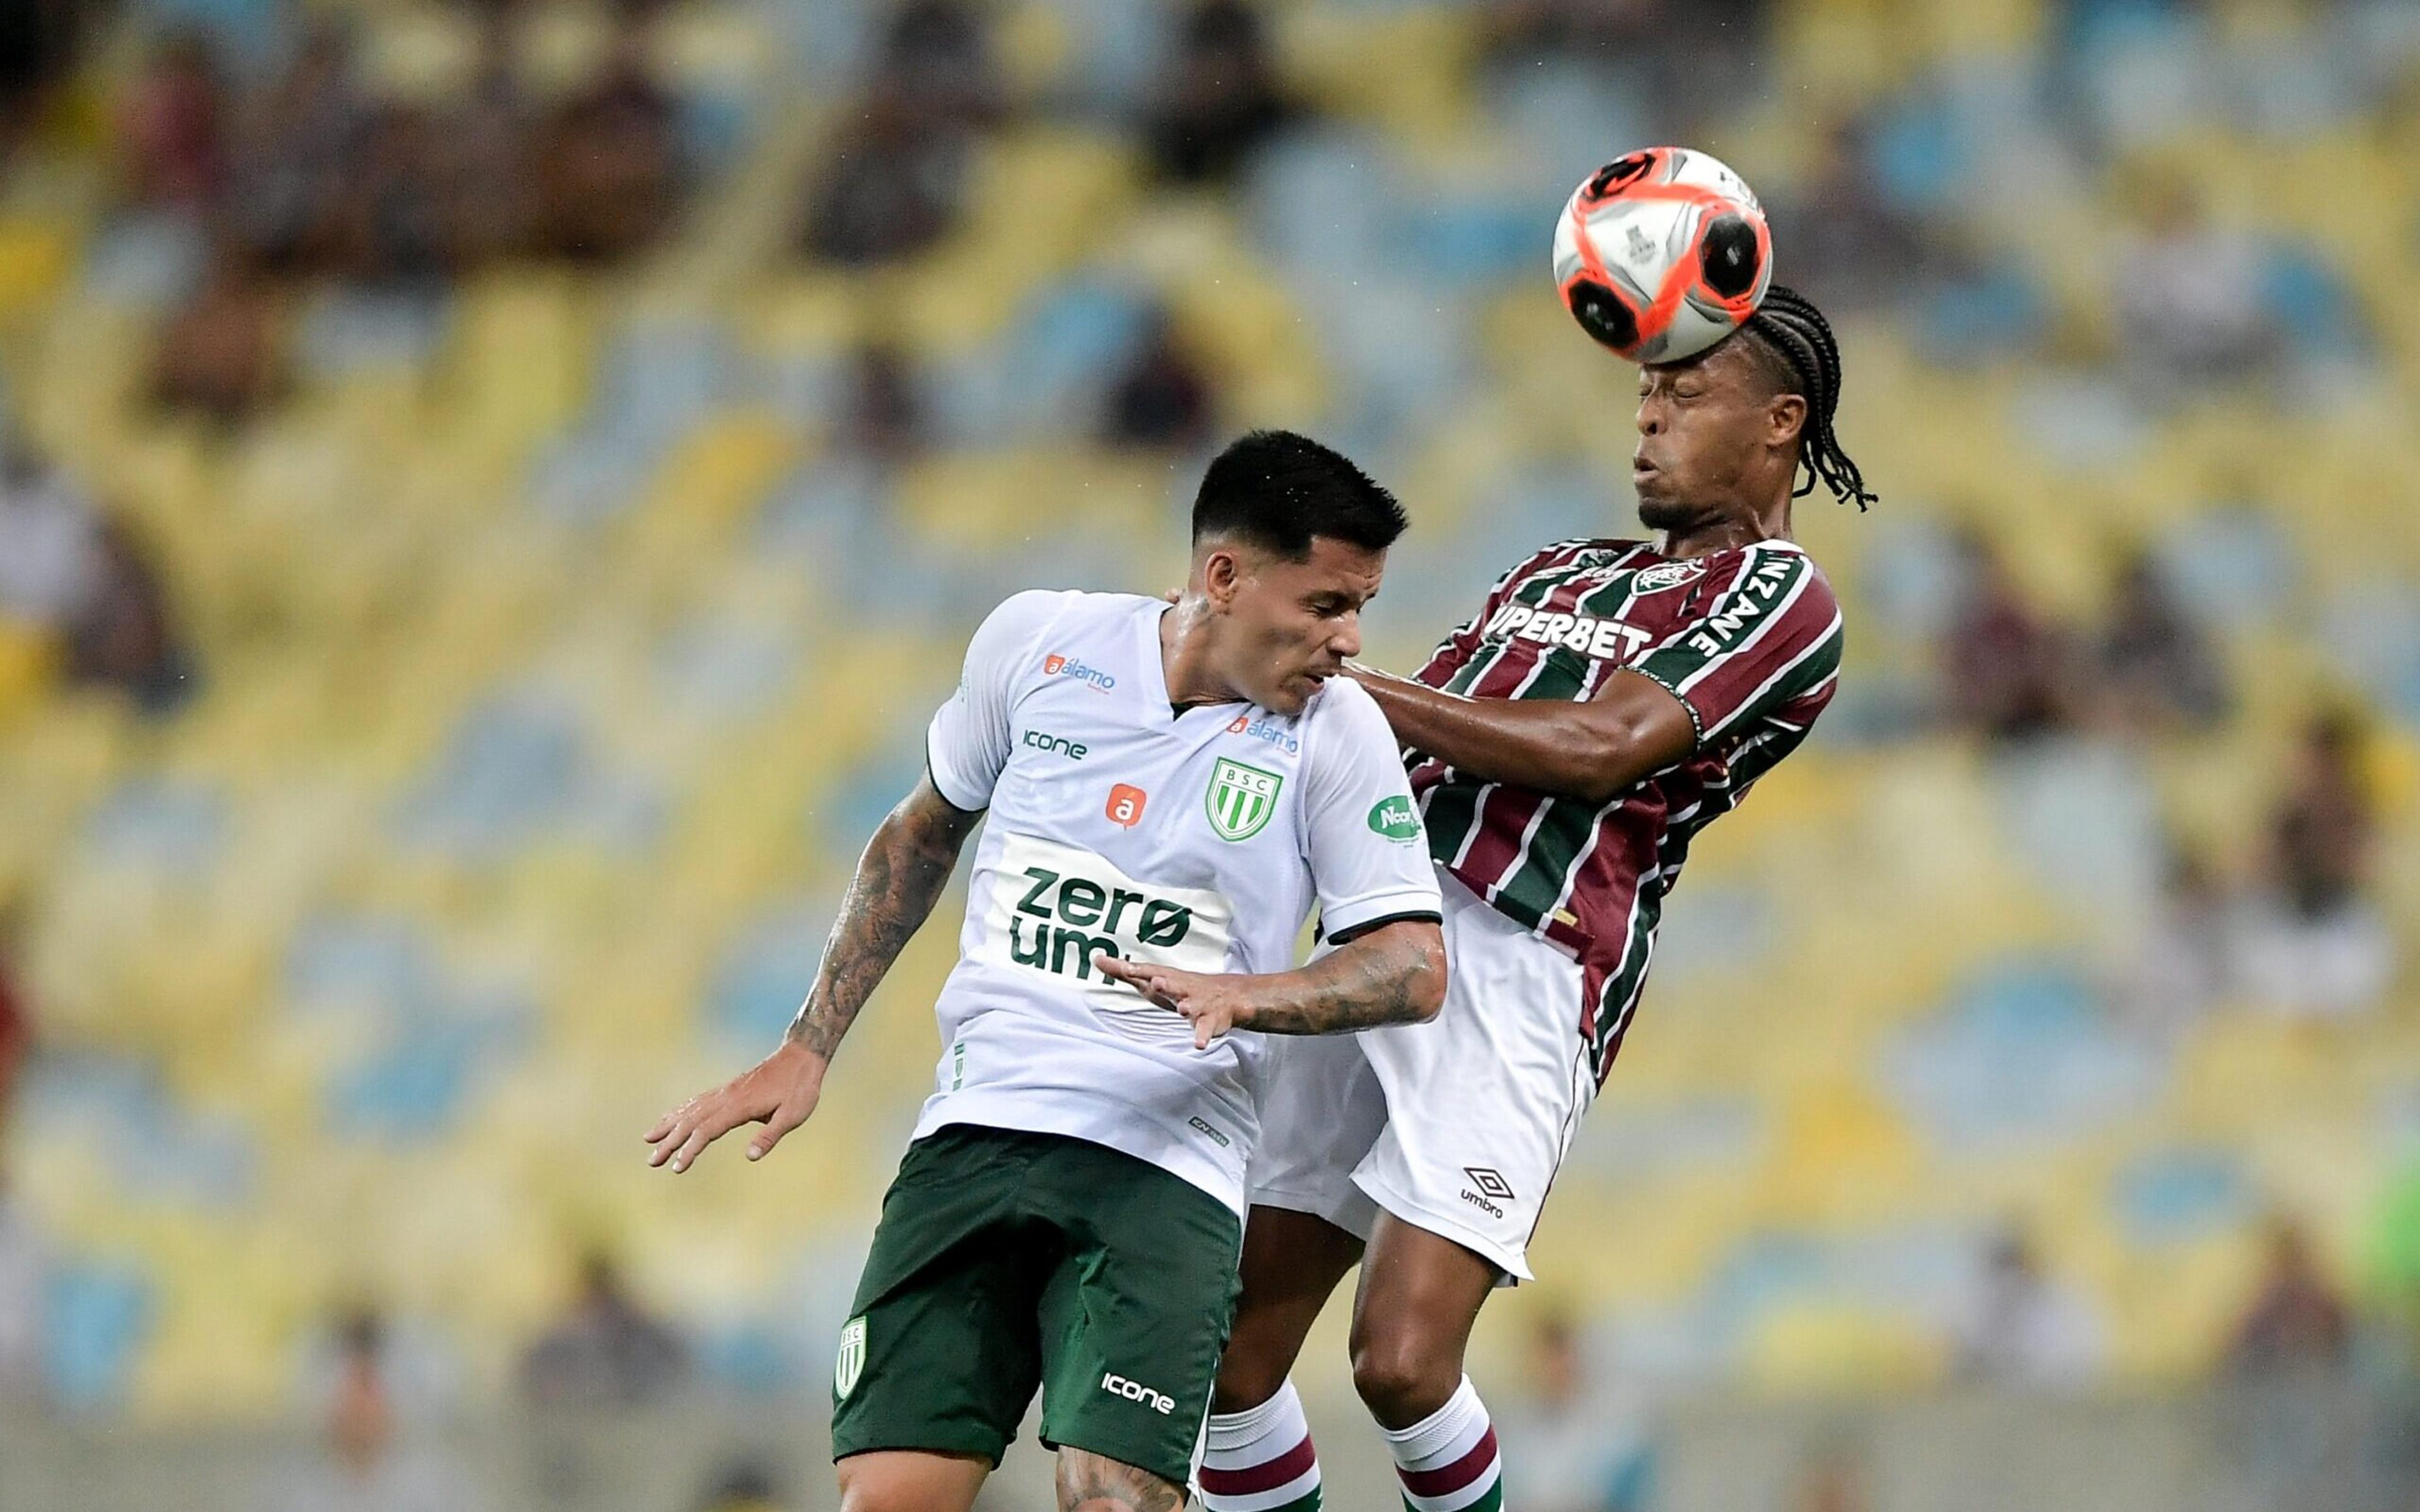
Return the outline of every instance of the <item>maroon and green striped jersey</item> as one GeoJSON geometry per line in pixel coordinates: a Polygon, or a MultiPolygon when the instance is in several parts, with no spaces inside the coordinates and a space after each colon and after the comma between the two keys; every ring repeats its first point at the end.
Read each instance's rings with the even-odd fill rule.
{"type": "Polygon", "coordinates": [[[1834,692],[1842,646],[1841,614],[1825,577],[1795,543],[1772,540],[1695,558],[1670,559],[1642,541],[1569,540],[1540,550],[1497,579],[1478,614],[1449,637],[1417,675],[1426,685],[1478,698],[1588,700],[1620,669],[1650,677],[1681,699],[1699,734],[1694,754],[1600,804],[1479,779],[1416,750],[1407,757],[1435,859],[1501,913],[1574,951],[1583,967],[1587,994],[1578,1023],[1601,1081],[1618,1051],[1646,980],[1662,908],[1695,836],[1800,744],[1834,692]]]}

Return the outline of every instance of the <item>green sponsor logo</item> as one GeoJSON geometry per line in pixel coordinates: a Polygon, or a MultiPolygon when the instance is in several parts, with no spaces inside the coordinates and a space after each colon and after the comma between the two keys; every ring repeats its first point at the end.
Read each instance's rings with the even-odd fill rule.
{"type": "Polygon", "coordinates": [[[1381,800],[1369,811],[1368,824],[1371,830],[1392,841],[1407,843],[1417,841],[1420,835],[1420,824],[1416,810],[1409,797],[1395,795],[1381,800]]]}
{"type": "Polygon", "coordinates": [[[1122,942],[1169,949],[1182,944],[1190,930],[1193,918],[1191,907],[1133,889],[1103,884],[1034,865],[1021,873],[1031,883],[1010,915],[1009,952],[1012,963],[1083,980],[1093,980],[1095,955],[1125,956],[1122,942]]]}
{"type": "Polygon", "coordinates": [[[1283,777],[1223,757],[1216,763],[1205,799],[1206,812],[1214,831],[1226,841],[1241,841],[1259,832],[1273,815],[1283,777]]]}

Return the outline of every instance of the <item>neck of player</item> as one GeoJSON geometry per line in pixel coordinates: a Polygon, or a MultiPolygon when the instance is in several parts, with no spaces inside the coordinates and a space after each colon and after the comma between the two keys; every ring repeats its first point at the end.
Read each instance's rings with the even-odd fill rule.
{"type": "Polygon", "coordinates": [[[1207,600],[1190,590],[1159,618],[1159,639],[1167,694],[1172,707],[1245,701],[1243,696],[1215,671],[1216,613],[1207,600]]]}
{"type": "Polygon", "coordinates": [[[1697,511],[1683,509],[1657,513],[1661,517],[1649,518],[1642,509],[1644,522],[1662,532],[1661,554],[1673,559],[1690,558],[1742,548],[1766,539],[1790,538],[1792,495],[1788,477],[1760,504],[1730,500],[1697,511]],[[1686,518],[1672,518],[1674,514],[1686,515],[1686,518]]]}

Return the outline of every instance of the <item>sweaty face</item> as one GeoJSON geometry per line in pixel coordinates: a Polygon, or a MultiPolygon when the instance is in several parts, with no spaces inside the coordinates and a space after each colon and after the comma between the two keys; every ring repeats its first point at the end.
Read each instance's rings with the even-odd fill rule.
{"type": "Polygon", "coordinates": [[[1345,659],[1360,654],[1359,611],[1378,593],[1386,555],[1327,537],[1315,537],[1307,558],[1295,563],[1243,544],[1231,548],[1235,558],[1232,593],[1226,595],[1220,662],[1227,683],[1261,705],[1284,716],[1299,713],[1325,680],[1340,671],[1345,659]]]}
{"type": "Polygon", "coordinates": [[[1656,531],[1683,531],[1717,517],[1757,506],[1769,487],[1776,439],[1780,436],[1770,384],[1742,340],[1732,339],[1680,363],[1647,365],[1640,370],[1633,479],[1641,522],[1656,531]]]}

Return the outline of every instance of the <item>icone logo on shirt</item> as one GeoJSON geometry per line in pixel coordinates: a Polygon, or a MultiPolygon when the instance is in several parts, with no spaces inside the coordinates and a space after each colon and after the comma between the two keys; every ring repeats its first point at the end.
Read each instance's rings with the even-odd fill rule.
{"type": "Polygon", "coordinates": [[[1085,683],[1097,690],[1106,692],[1116,686],[1116,678],[1104,671],[1091,667],[1080,660],[1060,654],[1047,654],[1044,668],[1046,675],[1070,677],[1085,683]]]}

